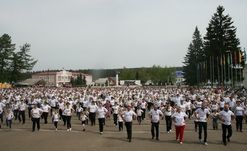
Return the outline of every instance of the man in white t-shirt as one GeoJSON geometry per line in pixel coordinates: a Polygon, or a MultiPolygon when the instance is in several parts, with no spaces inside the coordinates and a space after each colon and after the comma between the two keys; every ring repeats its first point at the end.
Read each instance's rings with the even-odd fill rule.
{"type": "Polygon", "coordinates": [[[228,141],[229,142],[230,142],[230,138],[232,135],[232,130],[231,121],[234,117],[234,113],[230,110],[229,109],[229,104],[226,103],[224,106],[223,110],[220,112],[219,113],[219,119],[221,120],[222,124],[222,140],[224,145],[227,145],[226,138],[228,141]],[[227,133],[228,130],[228,135],[227,133]]]}
{"type": "Polygon", "coordinates": [[[131,109],[131,105],[128,105],[127,108],[127,110],[123,112],[122,117],[124,119],[127,132],[127,138],[129,141],[130,142],[131,142],[132,136],[132,125],[133,117],[136,117],[136,113],[131,109]]]}
{"type": "Polygon", "coordinates": [[[157,105],[154,105],[154,107],[149,113],[151,120],[151,129],[152,139],[154,139],[155,135],[154,128],[156,131],[156,140],[159,140],[159,124],[160,116],[164,117],[163,116],[163,112],[162,114],[161,110],[159,110],[157,105]]]}

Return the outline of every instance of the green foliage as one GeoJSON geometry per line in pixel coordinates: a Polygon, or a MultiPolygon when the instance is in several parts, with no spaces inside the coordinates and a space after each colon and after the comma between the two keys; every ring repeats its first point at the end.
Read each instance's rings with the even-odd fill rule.
{"type": "Polygon", "coordinates": [[[29,55],[30,51],[30,44],[25,44],[22,46],[21,46],[19,51],[15,52],[15,44],[12,44],[11,38],[9,35],[5,34],[0,37],[0,82],[10,82],[14,81],[15,82],[26,77],[27,74],[24,74],[29,71],[30,71],[37,62],[37,60],[35,60],[29,55]]]}

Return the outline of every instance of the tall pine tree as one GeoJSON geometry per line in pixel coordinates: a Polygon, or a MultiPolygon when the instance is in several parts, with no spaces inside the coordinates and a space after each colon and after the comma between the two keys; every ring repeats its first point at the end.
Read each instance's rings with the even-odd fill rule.
{"type": "Polygon", "coordinates": [[[189,44],[188,51],[185,57],[184,65],[183,70],[185,74],[186,83],[189,85],[195,85],[199,83],[201,81],[202,77],[198,75],[201,75],[201,73],[199,73],[199,63],[203,63],[204,58],[205,56],[203,50],[203,43],[200,32],[199,31],[197,27],[196,26],[194,33],[193,32],[192,42],[189,44]]]}

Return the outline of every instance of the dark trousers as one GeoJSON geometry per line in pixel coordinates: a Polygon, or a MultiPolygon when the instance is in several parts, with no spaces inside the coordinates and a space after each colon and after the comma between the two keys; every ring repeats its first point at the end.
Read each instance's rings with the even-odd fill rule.
{"type": "Polygon", "coordinates": [[[32,107],[28,107],[28,115],[30,119],[31,117],[31,113],[32,107]]]}
{"type": "Polygon", "coordinates": [[[236,116],[236,126],[237,132],[239,129],[242,133],[242,126],[243,120],[243,116],[236,116]]]}
{"type": "Polygon", "coordinates": [[[89,113],[89,117],[91,124],[91,126],[95,125],[95,122],[96,118],[95,120],[96,114],[91,112],[89,113]]]}
{"type": "Polygon", "coordinates": [[[194,121],[195,132],[197,132],[198,122],[199,121],[194,121]]]}
{"type": "Polygon", "coordinates": [[[189,119],[191,118],[192,112],[191,110],[187,110],[186,113],[187,114],[189,119]]]}
{"type": "Polygon", "coordinates": [[[125,122],[125,124],[127,132],[127,139],[131,140],[132,138],[132,122],[125,122]]]}
{"type": "Polygon", "coordinates": [[[204,142],[207,142],[207,122],[198,122],[199,132],[199,140],[203,139],[202,138],[202,128],[204,132],[204,142]]]}
{"type": "Polygon", "coordinates": [[[17,120],[18,116],[18,112],[20,111],[17,110],[15,110],[13,111],[15,120],[17,120]]]}
{"type": "Polygon", "coordinates": [[[58,122],[56,121],[54,121],[54,125],[57,130],[58,122]]]}
{"type": "Polygon", "coordinates": [[[37,128],[39,131],[40,127],[40,118],[32,118],[32,123],[33,121],[32,127],[32,131],[35,131],[36,124],[37,124],[37,128]]]}
{"type": "Polygon", "coordinates": [[[159,122],[156,123],[152,122],[151,125],[151,129],[152,139],[156,136],[156,139],[160,138],[159,137],[159,122]],[[156,134],[155,136],[154,128],[156,132],[156,134]]]}
{"type": "Polygon", "coordinates": [[[171,116],[165,116],[166,124],[166,128],[167,132],[171,130],[172,126],[172,120],[171,116]]]}
{"type": "Polygon", "coordinates": [[[119,130],[120,131],[124,130],[123,129],[123,122],[118,122],[119,130]]]}
{"type": "Polygon", "coordinates": [[[19,111],[19,116],[18,117],[20,123],[22,121],[23,125],[25,122],[25,111],[19,111]]]}
{"type": "Polygon", "coordinates": [[[67,129],[71,128],[71,116],[66,116],[67,128],[67,129]]]}
{"type": "Polygon", "coordinates": [[[43,115],[44,121],[44,123],[47,124],[49,122],[47,120],[48,116],[48,112],[43,112],[42,117],[43,115]]]}
{"type": "Polygon", "coordinates": [[[140,125],[142,120],[142,116],[137,116],[137,120],[139,125],[140,125]]]}
{"type": "Polygon", "coordinates": [[[3,113],[1,113],[0,116],[1,123],[3,123],[3,113]]]}
{"type": "Polygon", "coordinates": [[[142,114],[142,120],[144,120],[146,112],[146,109],[142,109],[143,113],[142,114]]]}
{"type": "Polygon", "coordinates": [[[213,128],[214,130],[218,130],[218,118],[213,118],[213,128]]]}
{"type": "Polygon", "coordinates": [[[59,119],[61,120],[63,116],[62,113],[63,112],[62,109],[59,109],[59,115],[60,115],[59,119]]]}
{"type": "Polygon", "coordinates": [[[114,124],[117,125],[118,115],[119,114],[113,114],[113,116],[114,124]]]}
{"type": "Polygon", "coordinates": [[[105,118],[98,118],[99,126],[99,131],[102,132],[103,132],[103,127],[105,122],[105,118]]]}
{"type": "Polygon", "coordinates": [[[226,125],[222,124],[222,140],[225,145],[226,143],[226,139],[228,139],[229,140],[232,135],[232,126],[230,125],[226,125]]]}
{"type": "Polygon", "coordinates": [[[6,124],[10,129],[12,125],[12,120],[7,120],[6,118],[6,124]]]}

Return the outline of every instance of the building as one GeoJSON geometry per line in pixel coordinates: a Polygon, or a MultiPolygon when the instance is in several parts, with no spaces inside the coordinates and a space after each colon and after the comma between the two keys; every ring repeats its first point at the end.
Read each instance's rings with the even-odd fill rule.
{"type": "Polygon", "coordinates": [[[177,71],[175,72],[176,78],[176,84],[182,84],[185,80],[184,76],[184,72],[182,71],[177,71]]]}
{"type": "Polygon", "coordinates": [[[61,71],[51,71],[37,72],[32,74],[32,79],[35,80],[44,80],[46,84],[46,86],[51,86],[62,87],[60,86],[70,85],[71,78],[76,78],[81,74],[83,78],[85,76],[87,86],[88,85],[92,83],[92,76],[90,75],[77,72],[70,72],[63,70],[61,71]]]}

